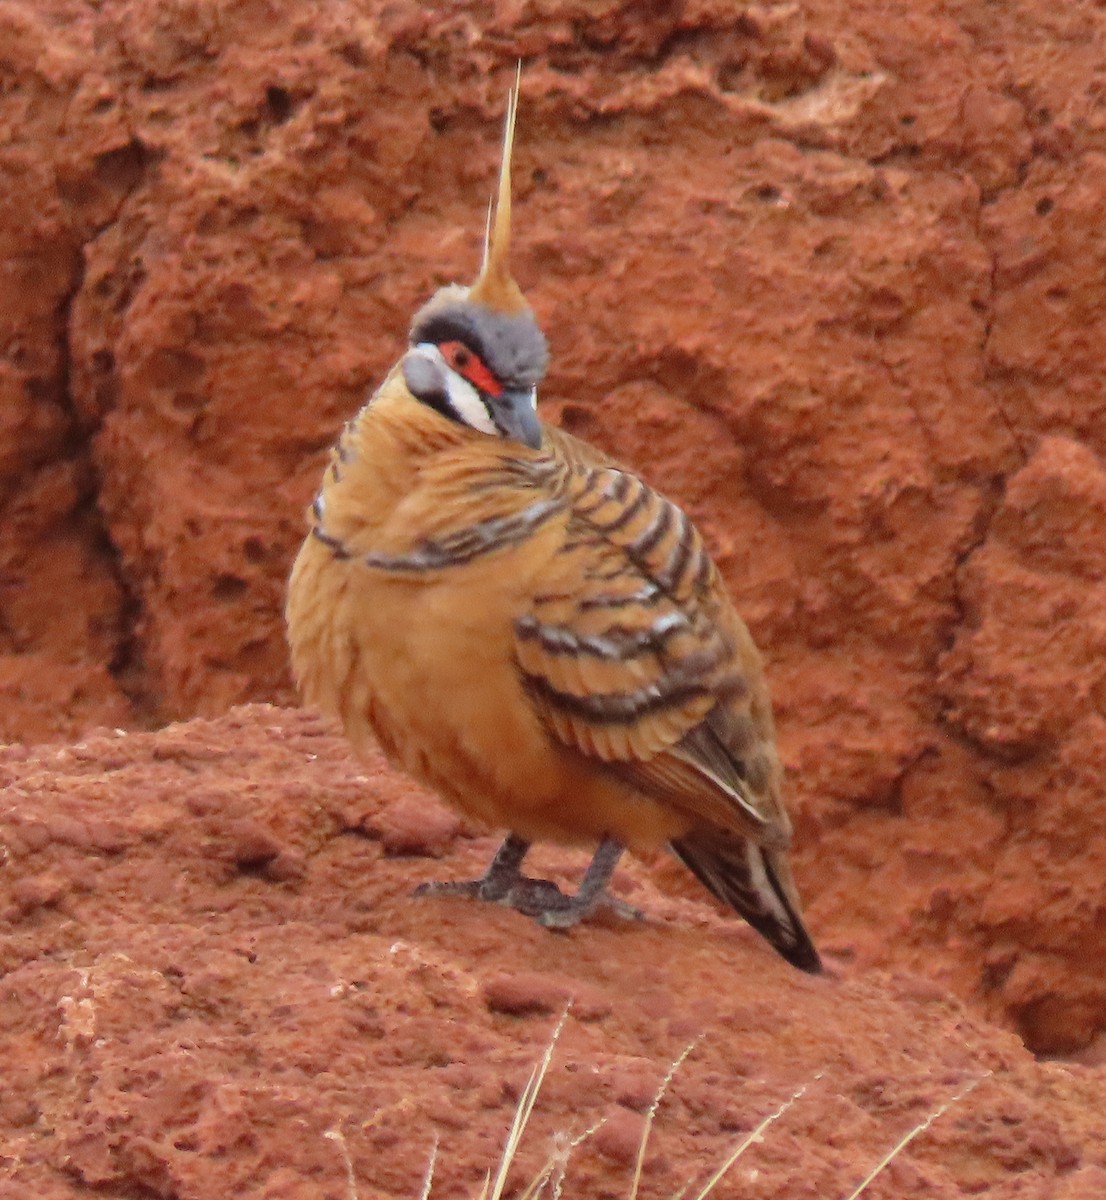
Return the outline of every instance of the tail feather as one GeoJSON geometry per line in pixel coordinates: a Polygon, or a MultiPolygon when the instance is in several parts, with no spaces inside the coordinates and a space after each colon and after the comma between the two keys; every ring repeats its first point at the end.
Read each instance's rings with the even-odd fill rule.
{"type": "Polygon", "coordinates": [[[814,974],[823,970],[820,958],[804,925],[788,866],[780,853],[758,846],[755,842],[712,830],[694,831],[670,844],[671,850],[711,893],[734,909],[790,963],[803,971],[814,974]]]}

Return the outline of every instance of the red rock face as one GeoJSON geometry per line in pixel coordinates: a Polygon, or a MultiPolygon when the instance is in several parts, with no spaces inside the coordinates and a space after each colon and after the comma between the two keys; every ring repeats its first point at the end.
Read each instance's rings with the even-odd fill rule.
{"type": "MultiPolygon", "coordinates": [[[[767,659],[796,820],[797,874],[818,939],[839,962],[923,973],[1044,1052],[1099,1057],[1106,1025],[1105,777],[1106,339],[1106,168],[1101,67],[1106,46],[1099,4],[876,2],[812,6],[642,5],[378,5],[348,2],[0,0],[0,737],[71,737],[95,724],[139,728],[257,698],[292,702],[280,616],[284,583],[328,444],[402,349],[408,317],[438,284],[475,274],[507,86],[519,55],[526,63],[516,169],[516,272],[551,340],[544,415],[617,453],[687,506],[702,527],[767,659]]],[[[418,820],[402,807],[380,819],[396,853],[418,840],[418,820]]],[[[674,893],[695,886],[663,864],[655,878],[674,893]]],[[[439,854],[453,829],[435,817],[439,854]]]]}

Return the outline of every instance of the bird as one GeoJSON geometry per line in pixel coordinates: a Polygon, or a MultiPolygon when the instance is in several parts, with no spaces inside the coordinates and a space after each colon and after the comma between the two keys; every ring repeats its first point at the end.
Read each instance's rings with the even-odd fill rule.
{"type": "Polygon", "coordinates": [[[285,616],[293,671],[304,701],[337,718],[355,751],[366,756],[375,749],[468,817],[507,834],[481,878],[424,883],[415,894],[468,896],[509,906],[551,929],[566,929],[605,910],[628,920],[642,915],[607,887],[623,851],[649,854],[665,847],[717,898],[744,918],[784,959],[809,974],[821,971],[787,859],[793,828],[781,800],[782,774],[762,660],[695,525],[683,509],[601,450],[539,419],[536,394],[550,358],[545,337],[511,270],[511,165],[520,88],[517,75],[508,99],[498,186],[485,228],[483,262],[474,284],[442,286],[413,316],[406,351],[337,439],[307,517],[308,529],[289,578],[285,616]],[[522,872],[524,856],[535,841],[596,848],[574,894],[522,872]]]}

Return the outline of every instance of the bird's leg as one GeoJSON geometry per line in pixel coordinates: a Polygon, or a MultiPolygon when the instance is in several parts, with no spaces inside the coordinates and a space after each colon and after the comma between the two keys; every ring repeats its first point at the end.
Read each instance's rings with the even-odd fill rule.
{"type": "Polygon", "coordinates": [[[414,892],[415,896],[461,895],[503,904],[517,909],[527,915],[536,916],[549,904],[567,900],[556,884],[549,880],[533,879],[522,875],[520,868],[531,843],[511,832],[500,846],[483,876],[475,880],[430,882],[419,885],[414,892]]]}
{"type": "Polygon", "coordinates": [[[600,843],[574,897],[560,897],[541,912],[534,914],[539,923],[549,928],[567,929],[603,908],[608,909],[621,918],[631,920],[643,920],[643,914],[633,906],[609,893],[606,888],[625,847],[613,839],[606,836],[600,843]]]}
{"type": "Polygon", "coordinates": [[[500,846],[479,883],[478,893],[481,898],[492,901],[497,901],[505,897],[522,877],[521,864],[529,850],[531,844],[514,833],[509,833],[500,846]]]}
{"type": "Polygon", "coordinates": [[[566,896],[553,881],[525,876],[519,870],[531,844],[512,832],[500,846],[483,876],[475,880],[424,883],[415,889],[415,896],[462,895],[497,903],[513,908],[550,928],[568,928],[604,907],[627,919],[640,919],[642,914],[632,906],[608,893],[606,887],[623,850],[621,844],[607,837],[601,842],[574,896],[566,896]]]}

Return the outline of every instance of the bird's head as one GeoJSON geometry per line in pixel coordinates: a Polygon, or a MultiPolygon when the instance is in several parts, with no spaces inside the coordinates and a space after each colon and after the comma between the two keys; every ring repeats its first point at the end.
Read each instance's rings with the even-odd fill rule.
{"type": "Polygon", "coordinates": [[[511,157],[518,100],[518,78],[509,100],[494,221],[490,213],[482,270],[472,287],[451,285],[439,290],[416,314],[411,327],[409,349],[402,362],[404,381],[413,396],[448,418],[489,435],[509,438],[536,449],[541,446],[542,432],[536,413],[536,388],[545,371],[548,357],[546,341],[509,268],[511,208],[511,157]]]}

